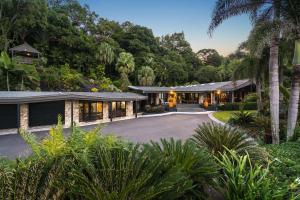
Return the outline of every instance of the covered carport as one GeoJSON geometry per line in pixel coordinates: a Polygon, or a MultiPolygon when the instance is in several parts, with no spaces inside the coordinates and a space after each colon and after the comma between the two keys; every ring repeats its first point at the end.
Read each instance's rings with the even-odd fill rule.
{"type": "Polygon", "coordinates": [[[40,126],[44,126],[57,124],[58,120],[58,116],[60,116],[63,123],[64,123],[65,115],[65,101],[50,101],[48,102],[31,103],[27,106],[29,106],[29,127],[40,126]]]}
{"type": "Polygon", "coordinates": [[[18,128],[18,105],[16,104],[0,104],[0,129],[9,129],[18,128]]]}

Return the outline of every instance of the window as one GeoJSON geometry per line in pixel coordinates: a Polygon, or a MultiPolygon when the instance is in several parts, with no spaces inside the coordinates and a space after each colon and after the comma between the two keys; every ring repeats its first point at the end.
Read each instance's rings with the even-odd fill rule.
{"type": "Polygon", "coordinates": [[[103,102],[98,102],[84,101],[80,101],[79,106],[80,107],[79,120],[81,122],[93,121],[103,119],[103,102]]]}
{"type": "Polygon", "coordinates": [[[126,102],[122,101],[123,102],[111,102],[110,118],[111,117],[121,117],[126,116],[126,102]]]}

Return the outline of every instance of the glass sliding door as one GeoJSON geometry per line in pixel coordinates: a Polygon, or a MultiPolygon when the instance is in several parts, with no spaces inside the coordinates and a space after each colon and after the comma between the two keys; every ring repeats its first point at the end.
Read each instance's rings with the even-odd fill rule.
{"type": "Polygon", "coordinates": [[[103,119],[103,102],[82,101],[81,101],[79,103],[79,121],[82,122],[94,121],[98,120],[103,119]]]}
{"type": "Polygon", "coordinates": [[[109,115],[110,113],[110,118],[118,117],[122,117],[126,116],[126,102],[124,101],[120,102],[120,101],[116,102],[111,102],[111,107],[110,111],[109,115]]]}

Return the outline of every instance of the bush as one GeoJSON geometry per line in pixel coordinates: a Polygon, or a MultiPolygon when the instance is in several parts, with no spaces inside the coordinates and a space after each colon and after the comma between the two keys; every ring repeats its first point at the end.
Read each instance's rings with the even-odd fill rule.
{"type": "Polygon", "coordinates": [[[161,113],[165,112],[164,106],[160,105],[154,106],[146,105],[145,108],[145,112],[148,113],[161,113]]]}
{"type": "Polygon", "coordinates": [[[251,126],[251,123],[254,122],[254,114],[250,112],[242,110],[241,110],[237,112],[233,112],[231,117],[228,122],[229,124],[238,126],[245,127],[251,126]]]}
{"type": "Polygon", "coordinates": [[[230,200],[238,200],[242,199],[255,200],[257,199],[264,200],[274,199],[275,195],[275,192],[273,192],[274,187],[271,183],[271,178],[269,178],[269,172],[268,168],[265,169],[261,166],[256,164],[252,164],[249,155],[240,156],[234,151],[229,151],[229,154],[222,154],[220,158],[216,158],[220,166],[223,170],[223,175],[220,181],[221,192],[223,191],[225,199],[230,200]]]}
{"type": "Polygon", "coordinates": [[[247,103],[252,102],[257,102],[258,98],[258,97],[256,93],[250,93],[248,94],[244,97],[243,102],[249,102],[247,103]]]}
{"type": "Polygon", "coordinates": [[[244,102],[241,102],[237,103],[226,103],[223,105],[218,105],[218,110],[228,111],[231,110],[242,110],[240,109],[247,110],[257,110],[257,103],[255,102],[250,102],[242,103],[244,102]]]}
{"type": "Polygon", "coordinates": [[[263,148],[259,147],[257,142],[253,138],[249,137],[245,131],[233,127],[212,123],[206,123],[199,125],[195,132],[197,133],[193,135],[192,140],[198,147],[203,148],[207,148],[210,152],[216,156],[220,156],[220,154],[226,153],[227,149],[231,150],[235,150],[239,155],[244,155],[248,152],[252,158],[257,160],[261,159],[263,160],[267,160],[267,154],[263,148]]]}
{"type": "Polygon", "coordinates": [[[142,146],[125,142],[113,136],[102,136],[99,128],[86,132],[74,127],[68,137],[64,137],[62,122],[51,129],[48,136],[40,141],[33,135],[22,131],[22,135],[34,153],[26,159],[19,159],[15,162],[9,162],[0,159],[0,199],[111,199],[206,199],[205,188],[213,183],[213,178],[217,177],[217,167],[211,156],[204,150],[198,149],[193,143],[170,140],[162,140],[162,145],[155,143],[142,146]]]}
{"type": "Polygon", "coordinates": [[[300,142],[287,142],[277,145],[265,145],[268,152],[269,152],[272,163],[270,166],[270,171],[276,178],[276,184],[280,188],[287,191],[285,199],[294,199],[290,197],[292,196],[300,195],[300,190],[299,183],[295,189],[292,183],[299,177],[300,171],[300,142]]]}
{"type": "MultiPolygon", "coordinates": [[[[177,142],[173,139],[168,140],[162,139],[160,143],[155,142],[145,145],[145,148],[150,151],[153,159],[161,157],[164,162],[164,168],[172,171],[178,169],[184,174],[189,181],[190,187],[188,190],[182,191],[181,199],[207,199],[207,195],[205,191],[209,186],[213,187],[215,185],[213,179],[218,176],[217,170],[217,166],[212,157],[205,149],[201,149],[197,148],[195,144],[190,141],[183,142],[179,140],[177,142]]],[[[171,199],[171,196],[167,196],[169,197],[165,199],[171,199]]]]}

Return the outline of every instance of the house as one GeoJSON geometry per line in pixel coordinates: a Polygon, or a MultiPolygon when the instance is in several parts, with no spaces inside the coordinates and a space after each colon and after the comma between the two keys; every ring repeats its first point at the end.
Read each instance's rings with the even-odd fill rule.
{"type": "Polygon", "coordinates": [[[136,103],[140,101],[144,100],[148,97],[134,93],[108,92],[40,92],[6,91],[0,91],[0,130],[5,133],[12,132],[16,132],[20,128],[27,130],[42,129],[49,129],[49,127],[57,123],[58,116],[60,115],[65,128],[70,127],[75,122],[78,126],[102,123],[116,120],[127,119],[137,117],[136,103]]]}
{"type": "Polygon", "coordinates": [[[210,105],[222,104],[228,102],[238,102],[242,101],[245,96],[249,93],[255,91],[255,85],[249,78],[244,80],[231,81],[221,82],[216,82],[183,86],[167,87],[157,87],[129,86],[129,89],[134,92],[147,96],[147,104],[152,105],[158,105],[164,102],[171,102],[172,106],[176,106],[176,104],[198,104],[202,105],[206,107],[210,105]]]}

